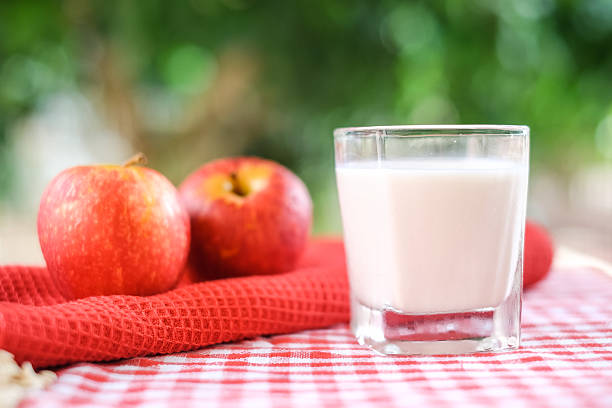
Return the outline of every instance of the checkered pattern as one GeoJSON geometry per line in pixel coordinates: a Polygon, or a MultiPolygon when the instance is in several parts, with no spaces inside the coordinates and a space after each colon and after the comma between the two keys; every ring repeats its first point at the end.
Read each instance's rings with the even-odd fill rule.
{"type": "Polygon", "coordinates": [[[522,348],[514,352],[461,356],[401,357],[384,357],[358,345],[345,325],[293,334],[259,338],[238,343],[220,345],[189,352],[157,357],[145,357],[102,364],[80,364],[60,370],[58,382],[45,391],[32,394],[21,407],[171,407],[315,407],[408,406],[431,407],[449,406],[556,407],[612,407],[612,279],[598,271],[586,270],[558,270],[525,294],[522,348]]]}

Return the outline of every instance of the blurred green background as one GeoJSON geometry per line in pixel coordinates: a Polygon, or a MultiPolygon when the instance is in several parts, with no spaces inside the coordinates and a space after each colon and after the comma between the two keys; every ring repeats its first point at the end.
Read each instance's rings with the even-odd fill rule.
{"type": "Polygon", "coordinates": [[[307,183],[315,203],[315,233],[324,234],[340,232],[333,168],[332,129],[338,126],[388,124],[481,123],[526,124],[532,128],[530,216],[549,226],[558,240],[604,256],[612,254],[612,0],[529,0],[335,1],[320,0],[288,1],[220,0],[161,1],[22,0],[0,2],[0,261],[40,260],[35,235],[36,210],[43,187],[61,169],[78,164],[122,161],[136,151],[144,151],[152,165],[178,184],[188,173],[210,159],[232,155],[257,155],[276,160],[294,170],[307,183]]]}

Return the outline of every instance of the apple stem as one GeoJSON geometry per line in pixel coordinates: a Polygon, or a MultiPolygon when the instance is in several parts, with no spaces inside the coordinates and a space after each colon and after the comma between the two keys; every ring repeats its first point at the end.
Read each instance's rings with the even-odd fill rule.
{"type": "Polygon", "coordinates": [[[246,192],[242,190],[241,186],[238,180],[237,174],[233,171],[230,175],[230,177],[232,181],[232,192],[237,195],[242,197],[246,196],[246,192]]]}
{"type": "Polygon", "coordinates": [[[143,165],[147,163],[147,158],[141,151],[130,158],[122,164],[123,167],[127,167],[137,165],[143,165]]]}

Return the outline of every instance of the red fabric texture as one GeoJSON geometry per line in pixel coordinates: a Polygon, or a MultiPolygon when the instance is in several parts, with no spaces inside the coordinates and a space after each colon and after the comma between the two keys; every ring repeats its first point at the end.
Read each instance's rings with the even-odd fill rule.
{"type": "Polygon", "coordinates": [[[142,357],[103,364],[84,363],[70,366],[58,371],[59,380],[43,391],[30,393],[19,408],[150,408],[154,407],[189,408],[213,407],[334,408],[412,407],[425,408],[611,408],[612,401],[612,279],[600,271],[586,268],[560,268],[525,294],[520,350],[465,355],[419,356],[383,356],[358,344],[346,323],[328,328],[255,338],[251,340],[217,345],[183,353],[151,357],[142,357]]]}
{"type": "MultiPolygon", "coordinates": [[[[97,296],[76,300],[66,299],[57,288],[44,267],[11,266],[0,267],[0,348],[13,353],[18,361],[30,361],[36,367],[53,366],[82,361],[105,361],[130,357],[171,353],[199,348],[203,346],[271,334],[286,333],[329,326],[349,319],[349,294],[342,241],[333,239],[320,239],[311,243],[299,264],[293,271],[279,275],[246,277],[194,283],[194,273],[188,273],[177,289],[161,294],[147,297],[129,296],[97,296]]],[[[538,262],[538,256],[552,254],[549,240],[536,240],[526,236],[525,282],[533,283],[532,275],[543,277],[547,271],[532,271],[526,268],[550,266],[548,262],[538,262]]]]}
{"type": "Polygon", "coordinates": [[[337,241],[318,241],[309,247],[301,263],[294,271],[280,275],[228,279],[192,284],[161,294],[149,297],[127,296],[96,296],[68,302],[60,293],[44,268],[22,267],[0,267],[0,348],[13,353],[18,361],[29,360],[35,367],[52,366],[81,361],[101,361],[154,354],[164,354],[194,349],[207,345],[238,340],[265,334],[284,333],[325,326],[348,320],[349,314],[348,286],[345,271],[342,244],[337,241]]]}
{"type": "Polygon", "coordinates": [[[524,288],[528,288],[544,278],[550,272],[554,254],[554,248],[553,243],[547,231],[542,227],[532,222],[527,222],[525,230],[524,264],[523,283],[524,288]]]}

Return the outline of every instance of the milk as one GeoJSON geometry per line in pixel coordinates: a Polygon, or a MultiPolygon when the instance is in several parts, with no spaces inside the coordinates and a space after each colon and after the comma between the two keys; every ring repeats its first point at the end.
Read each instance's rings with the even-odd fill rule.
{"type": "Polygon", "coordinates": [[[398,161],[350,163],[336,169],[351,289],[358,302],[374,309],[392,308],[400,312],[419,314],[453,312],[496,307],[508,296],[519,256],[520,236],[524,222],[527,168],[508,161],[480,159],[430,159],[398,161]]]}

